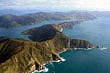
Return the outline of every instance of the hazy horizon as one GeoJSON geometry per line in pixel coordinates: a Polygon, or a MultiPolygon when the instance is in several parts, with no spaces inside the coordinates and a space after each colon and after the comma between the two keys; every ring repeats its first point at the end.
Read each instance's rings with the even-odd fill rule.
{"type": "Polygon", "coordinates": [[[25,0],[13,0],[15,1],[11,0],[1,0],[0,3],[0,9],[17,9],[15,10],[29,9],[44,10],[50,11],[48,10],[57,11],[68,11],[77,10],[81,10],[96,11],[110,11],[110,1],[108,0],[27,0],[29,1],[25,0]]]}

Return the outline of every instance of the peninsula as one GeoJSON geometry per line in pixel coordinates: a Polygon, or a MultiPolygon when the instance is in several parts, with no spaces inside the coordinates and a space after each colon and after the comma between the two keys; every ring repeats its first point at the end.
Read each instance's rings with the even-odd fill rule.
{"type": "Polygon", "coordinates": [[[56,28],[57,25],[46,25],[39,27],[28,30],[23,32],[22,34],[27,34],[31,35],[28,37],[33,41],[29,41],[21,39],[14,39],[5,37],[1,37],[0,40],[0,73],[29,73],[35,70],[41,70],[45,68],[46,67],[42,65],[45,64],[47,64],[53,61],[61,60],[60,56],[58,55],[62,52],[69,49],[77,49],[81,48],[84,49],[93,48],[94,46],[90,43],[89,42],[84,40],[72,39],[66,36],[64,33],[57,29],[56,28]]]}

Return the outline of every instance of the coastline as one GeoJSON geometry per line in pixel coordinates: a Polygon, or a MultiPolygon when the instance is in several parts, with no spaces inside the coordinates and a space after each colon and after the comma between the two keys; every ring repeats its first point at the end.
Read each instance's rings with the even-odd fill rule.
{"type": "Polygon", "coordinates": [[[67,51],[69,49],[67,49],[63,51],[58,54],[58,55],[60,58],[60,59],[56,61],[52,60],[54,61],[49,61],[46,63],[42,64],[43,69],[39,70],[35,70],[32,72],[30,73],[40,72],[38,73],[43,72],[48,72],[50,70],[46,67],[45,66],[50,63],[54,63],[65,62],[67,60],[59,56],[61,54],[67,51]]]}
{"type": "Polygon", "coordinates": [[[39,70],[35,70],[31,73],[40,72],[38,73],[43,72],[48,72],[50,70],[46,67],[45,66],[50,63],[54,63],[65,62],[67,60],[61,57],[59,58],[62,60],[52,61],[48,63],[45,63],[42,65],[43,69],[39,70]]]}
{"type": "MultiPolygon", "coordinates": [[[[44,62],[40,64],[40,67],[37,67],[41,69],[35,70],[36,69],[36,66],[35,69],[34,69],[31,67],[32,70],[31,72],[33,73],[33,72],[48,72],[49,69],[45,67],[45,65],[50,63],[55,62],[57,63],[57,62],[64,62],[64,61],[67,61],[65,59],[62,58],[58,55],[68,50],[72,50],[72,49],[63,48],[63,47],[61,48],[62,50],[56,54],[55,56],[57,56],[57,58],[55,60],[52,61],[52,60],[49,61],[49,60],[46,61],[47,63],[44,63],[44,62]],[[34,71],[32,72],[32,71],[34,71]],[[44,64],[43,63],[44,63],[44,64]]],[[[61,27],[61,29],[60,32],[57,32],[60,33],[61,35],[58,34],[61,37],[63,36],[65,38],[66,37],[67,40],[68,40],[68,37],[65,36],[66,36],[60,33],[60,32],[62,32],[65,27],[65,24],[64,27],[61,27]]],[[[80,43],[81,41],[84,43],[90,44],[89,42],[86,41],[78,40],[75,41],[75,43],[80,43]]],[[[68,44],[68,43],[66,43],[67,42],[69,41],[63,40],[63,42],[60,42],[63,43],[63,46],[66,47],[65,44],[68,44]],[[65,42],[65,44],[63,42],[65,42]]],[[[76,47],[80,47],[80,45],[77,45],[77,46],[75,45],[73,47],[75,47],[76,46],[76,47]]],[[[70,45],[66,45],[70,47],[70,45]]],[[[56,38],[58,38],[57,36],[56,38]]],[[[62,39],[60,41],[62,41],[62,39]]],[[[56,41],[57,43],[58,41],[56,41]]],[[[67,26],[68,26],[68,23],[67,26]]],[[[73,26],[73,24],[72,25],[73,26]]],[[[71,23],[71,22],[70,22],[71,23]]],[[[52,29],[51,29],[52,30],[52,29]]],[[[56,31],[55,31],[56,32],[56,31]]],[[[59,40],[59,39],[58,39],[59,40]]],[[[72,39],[71,39],[72,40],[72,39]]],[[[69,43],[70,44],[70,43],[69,43]]],[[[74,49],[74,48],[73,48],[74,49]]],[[[78,49],[78,48],[77,48],[78,49]]]]}
{"type": "MultiPolygon", "coordinates": [[[[45,67],[47,64],[53,63],[57,63],[62,62],[62,63],[66,61],[67,60],[59,56],[60,58],[60,59],[56,61],[52,60],[54,61],[49,61],[46,63],[42,64],[43,69],[39,70],[35,70],[31,73],[39,72],[37,73],[44,72],[48,72],[49,70],[49,68],[45,67]]],[[[65,52],[72,50],[89,50],[94,49],[94,47],[92,48],[87,48],[89,49],[83,48],[73,48],[75,49],[70,48],[66,49],[58,54],[59,55],[65,52]]]]}

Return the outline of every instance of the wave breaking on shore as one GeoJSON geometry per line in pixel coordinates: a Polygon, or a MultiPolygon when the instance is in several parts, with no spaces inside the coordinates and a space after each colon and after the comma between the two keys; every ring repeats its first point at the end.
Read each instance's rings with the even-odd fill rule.
{"type": "Polygon", "coordinates": [[[102,48],[98,48],[102,51],[107,49],[109,48],[104,47],[102,48]]]}
{"type": "MultiPolygon", "coordinates": [[[[43,64],[44,69],[40,70],[36,70],[31,73],[36,73],[36,72],[40,73],[41,72],[48,72],[49,70],[46,66],[45,68],[46,63],[43,64]]],[[[51,63],[57,63],[66,61],[67,60],[61,57],[60,60],[55,61],[51,61],[51,63]]]]}
{"type": "Polygon", "coordinates": [[[36,70],[31,73],[39,72],[37,73],[44,72],[48,72],[49,69],[45,67],[44,69],[40,70],[36,70]]]}

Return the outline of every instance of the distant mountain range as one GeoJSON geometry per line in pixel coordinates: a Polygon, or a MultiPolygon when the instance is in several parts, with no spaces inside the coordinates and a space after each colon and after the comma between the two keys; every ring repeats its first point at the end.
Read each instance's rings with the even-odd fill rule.
{"type": "MultiPolygon", "coordinates": [[[[19,10],[15,9],[17,10],[13,9],[0,9],[0,16],[9,14],[12,15],[17,15],[18,16],[26,14],[38,12],[38,10],[34,9],[27,9],[29,10],[25,9],[23,10],[19,10]]],[[[39,11],[41,11],[40,9],[39,11]]]]}
{"type": "Polygon", "coordinates": [[[23,25],[30,25],[39,23],[44,21],[55,20],[65,20],[74,19],[72,20],[76,19],[80,19],[87,20],[95,19],[96,17],[87,12],[65,12],[67,13],[61,12],[50,13],[42,12],[38,12],[36,13],[26,14],[19,16],[7,14],[9,15],[6,15],[0,16],[0,27],[4,27],[7,28],[23,25]]]}
{"type": "Polygon", "coordinates": [[[92,11],[94,12],[90,12],[88,13],[92,14],[97,17],[110,17],[110,11],[92,11]]]}

